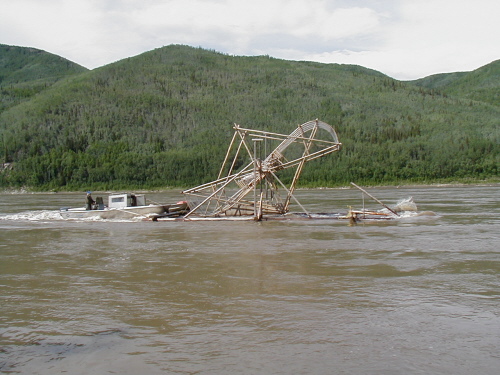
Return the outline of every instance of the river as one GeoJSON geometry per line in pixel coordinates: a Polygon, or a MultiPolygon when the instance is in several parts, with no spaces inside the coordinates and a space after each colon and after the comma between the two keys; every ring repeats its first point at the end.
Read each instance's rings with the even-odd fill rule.
{"type": "MultiPolygon", "coordinates": [[[[84,193],[0,194],[0,372],[27,374],[338,374],[497,374],[500,367],[500,185],[451,186],[372,188],[367,190],[389,206],[412,195],[423,216],[411,216],[388,222],[350,224],[340,220],[304,220],[248,222],[169,222],[65,221],[58,216],[58,208],[83,205],[84,193]]],[[[312,212],[346,212],[348,206],[360,207],[361,193],[355,189],[298,190],[297,199],[312,212]]],[[[179,199],[180,193],[169,191],[148,193],[151,200],[169,203],[179,199]]],[[[365,199],[365,205],[378,210],[378,203],[365,199]]]]}

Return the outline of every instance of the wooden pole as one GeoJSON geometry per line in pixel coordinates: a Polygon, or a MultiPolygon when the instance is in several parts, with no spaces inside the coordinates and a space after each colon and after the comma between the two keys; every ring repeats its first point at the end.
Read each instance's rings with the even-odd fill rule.
{"type": "Polygon", "coordinates": [[[365,194],[380,204],[387,209],[392,213],[397,216],[401,216],[400,215],[382,202],[375,197],[359,186],[352,182],[351,181],[351,185],[352,185],[360,190],[365,194]]]}
{"type": "Polygon", "coordinates": [[[261,180],[260,175],[260,166],[259,164],[260,158],[257,157],[259,153],[259,157],[260,155],[260,146],[256,146],[264,139],[260,138],[255,138],[252,140],[254,144],[254,155],[253,159],[254,163],[253,187],[254,199],[253,198],[254,204],[254,216],[257,221],[259,214],[258,215],[257,202],[257,185],[260,181],[261,180]],[[259,152],[258,154],[257,147],[259,147],[259,152]],[[259,178],[257,178],[257,173],[259,174],[259,178]]]}

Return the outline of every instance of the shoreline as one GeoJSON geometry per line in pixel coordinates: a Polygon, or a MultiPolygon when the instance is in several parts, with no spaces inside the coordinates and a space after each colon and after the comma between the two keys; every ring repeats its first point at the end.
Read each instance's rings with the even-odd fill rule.
{"type": "MultiPolygon", "coordinates": [[[[500,181],[495,180],[491,181],[457,182],[452,182],[448,183],[444,182],[426,183],[405,183],[390,185],[361,185],[361,186],[372,189],[377,188],[381,189],[392,188],[396,189],[405,188],[416,188],[420,187],[425,188],[435,187],[442,188],[450,187],[481,186],[492,187],[496,186],[500,187],[500,181]]],[[[0,194],[11,195],[36,194],[70,194],[83,193],[88,190],[32,190],[25,188],[20,188],[18,189],[6,189],[0,190],[0,194]]],[[[126,189],[106,190],[93,190],[93,193],[98,193],[111,194],[117,192],[129,191],[136,193],[157,193],[178,191],[181,196],[183,189],[177,188],[136,189],[130,188],[126,189]]],[[[354,188],[350,185],[344,185],[346,186],[326,187],[299,187],[294,190],[345,190],[354,188]]]]}

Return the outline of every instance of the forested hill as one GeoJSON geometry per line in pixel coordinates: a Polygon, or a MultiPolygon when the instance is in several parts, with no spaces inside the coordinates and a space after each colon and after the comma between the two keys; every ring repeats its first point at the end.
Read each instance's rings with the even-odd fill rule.
{"type": "Polygon", "coordinates": [[[78,188],[113,189],[128,187],[186,187],[215,178],[231,137],[233,124],[289,134],[299,124],[317,118],[335,127],[344,146],[341,151],[306,166],[301,181],[302,186],[339,186],[354,181],[367,184],[446,181],[469,179],[498,178],[500,161],[500,109],[498,104],[444,93],[440,90],[394,80],[378,72],[357,66],[286,61],[267,57],[236,57],[192,47],[174,45],[161,48],[90,71],[71,75],[0,114],[1,155],[13,168],[0,173],[0,183],[4,186],[29,186],[40,189],[74,189],[78,188]]]}
{"type": "Polygon", "coordinates": [[[458,97],[471,99],[490,103],[497,106],[500,105],[500,59],[471,72],[462,72],[433,75],[411,82],[419,86],[439,90],[444,93],[458,97]]]}
{"type": "Polygon", "coordinates": [[[59,80],[70,75],[81,73],[88,70],[70,61],[38,49],[12,46],[0,44],[0,91],[1,89],[0,113],[7,108],[15,105],[30,98],[36,94],[46,89],[59,80]]]}

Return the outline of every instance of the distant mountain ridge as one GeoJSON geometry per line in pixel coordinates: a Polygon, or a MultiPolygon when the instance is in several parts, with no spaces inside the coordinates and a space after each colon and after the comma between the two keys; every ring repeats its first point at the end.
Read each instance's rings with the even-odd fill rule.
{"type": "Polygon", "coordinates": [[[287,61],[264,56],[248,57],[234,56],[187,46],[171,45],[89,71],[63,59],[51,58],[50,63],[61,68],[61,76],[49,74],[55,69],[34,69],[47,55],[14,49],[16,58],[26,55],[25,64],[6,64],[5,55],[0,55],[3,71],[1,99],[4,110],[0,114],[0,150],[5,162],[15,162],[15,167],[8,173],[0,174],[0,186],[29,186],[41,188],[115,188],[121,186],[190,186],[214,177],[223,158],[233,123],[284,133],[290,132],[297,124],[318,118],[335,126],[344,146],[341,152],[306,169],[302,181],[305,186],[337,186],[354,181],[376,184],[498,177],[500,161],[500,108],[493,98],[499,81],[497,61],[473,72],[447,75],[409,82],[397,81],[379,72],[358,66],[287,61]],[[32,91],[20,99],[8,90],[22,90],[24,85],[32,91]],[[32,70],[47,73],[32,74],[32,70]]]}
{"type": "Polygon", "coordinates": [[[0,44],[0,83],[3,85],[20,83],[38,80],[57,80],[69,75],[80,73],[89,70],[81,66],[68,60],[58,56],[35,48],[19,47],[0,44]]]}
{"type": "Polygon", "coordinates": [[[410,82],[418,86],[439,90],[447,94],[469,99],[487,102],[494,105],[500,105],[500,59],[470,72],[461,72],[440,74],[434,75],[410,82]]]}
{"type": "Polygon", "coordinates": [[[88,69],[56,55],[34,48],[12,46],[0,44],[0,79],[1,97],[0,112],[5,109],[11,106],[16,105],[51,86],[56,82],[66,77],[88,71],[88,69]]]}

